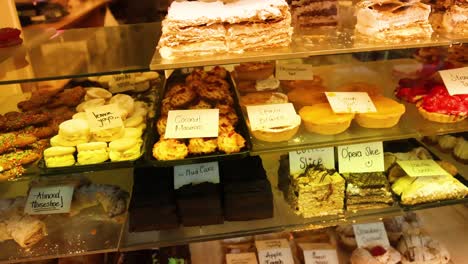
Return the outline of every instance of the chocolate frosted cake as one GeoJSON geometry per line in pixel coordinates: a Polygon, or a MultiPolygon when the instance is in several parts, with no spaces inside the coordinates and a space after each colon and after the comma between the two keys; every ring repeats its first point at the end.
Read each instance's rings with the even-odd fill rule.
{"type": "Polygon", "coordinates": [[[220,169],[222,173],[224,184],[224,210],[225,220],[232,221],[243,221],[269,218],[273,217],[273,197],[270,183],[267,178],[260,157],[250,157],[240,160],[220,162],[220,169]]]}
{"type": "Polygon", "coordinates": [[[346,180],[347,184],[346,191],[346,204],[347,210],[351,210],[370,209],[391,206],[393,202],[392,194],[390,190],[390,185],[384,173],[380,172],[376,172],[372,173],[359,173],[343,174],[343,176],[346,180]]]}
{"type": "Polygon", "coordinates": [[[293,0],[291,4],[292,22],[295,27],[303,28],[307,28],[327,26],[337,26],[338,22],[338,0],[293,0]]]}
{"type": "Polygon", "coordinates": [[[185,185],[176,190],[178,213],[184,226],[196,226],[218,224],[223,224],[223,212],[221,204],[220,185],[212,183],[205,182],[203,183],[194,185],[192,184],[185,185]]]}
{"type": "Polygon", "coordinates": [[[175,195],[173,184],[173,180],[172,169],[168,168],[136,168],[135,173],[133,191],[133,195],[129,211],[129,226],[130,232],[141,232],[153,230],[160,230],[177,228],[179,225],[179,220],[177,214],[175,195]],[[157,175],[157,184],[155,183],[157,175]]]}

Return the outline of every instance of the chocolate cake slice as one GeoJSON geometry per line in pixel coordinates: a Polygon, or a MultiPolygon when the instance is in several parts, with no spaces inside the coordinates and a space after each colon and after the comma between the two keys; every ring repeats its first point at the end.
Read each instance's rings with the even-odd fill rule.
{"type": "Polygon", "coordinates": [[[292,8],[292,22],[295,27],[304,28],[311,28],[327,26],[337,26],[338,22],[338,0],[293,0],[291,4],[292,8]]]}

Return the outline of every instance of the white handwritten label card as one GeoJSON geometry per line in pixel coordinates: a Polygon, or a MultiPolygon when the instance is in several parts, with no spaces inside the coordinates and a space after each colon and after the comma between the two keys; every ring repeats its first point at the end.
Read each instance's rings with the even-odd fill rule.
{"type": "Polygon", "coordinates": [[[250,124],[251,130],[260,130],[265,129],[286,126],[290,126],[291,122],[297,115],[295,110],[293,104],[289,103],[283,104],[275,104],[263,105],[247,106],[247,112],[250,124]]]}
{"type": "Polygon", "coordinates": [[[112,93],[119,93],[127,91],[130,91],[135,89],[135,75],[133,74],[116,74],[118,75],[113,75],[110,81],[109,82],[109,91],[112,93]]]}
{"type": "Polygon", "coordinates": [[[211,162],[207,163],[202,163],[186,165],[174,166],[174,189],[178,189],[183,186],[189,184],[198,184],[204,182],[208,182],[216,184],[220,182],[220,179],[218,162],[211,162]]]}
{"type": "Polygon", "coordinates": [[[277,263],[286,264],[294,264],[291,250],[288,241],[285,239],[274,239],[272,240],[255,241],[256,246],[258,253],[259,263],[266,264],[273,264],[277,263]]]}
{"type": "Polygon", "coordinates": [[[200,109],[198,110],[175,110],[169,111],[168,116],[165,135],[165,138],[173,138],[178,139],[191,138],[218,137],[219,109],[200,109]]]}
{"type": "Polygon", "coordinates": [[[31,215],[50,214],[69,213],[74,190],[74,186],[64,185],[61,186],[35,187],[31,188],[28,196],[24,211],[25,213],[31,215]]]}
{"type": "Polygon", "coordinates": [[[121,111],[117,104],[108,104],[110,105],[105,105],[93,108],[90,108],[85,110],[90,128],[91,132],[109,129],[113,128],[122,127],[123,129],[123,122],[121,118],[121,111]]]}
{"type": "Polygon", "coordinates": [[[327,148],[310,149],[304,150],[300,150],[289,152],[289,157],[290,173],[291,175],[303,173],[309,165],[322,165],[328,169],[335,169],[335,162],[334,147],[329,147],[327,148]]]}
{"type": "Polygon", "coordinates": [[[339,171],[341,173],[353,173],[376,172],[380,172],[384,171],[384,165],[383,142],[371,142],[369,143],[355,144],[351,145],[337,146],[338,155],[339,171]]]}
{"type": "Polygon", "coordinates": [[[353,228],[357,243],[358,247],[362,248],[366,248],[376,246],[390,246],[389,240],[384,226],[383,222],[374,222],[376,223],[358,224],[353,224],[353,228]]]}
{"type": "Polygon", "coordinates": [[[276,67],[276,78],[279,80],[313,80],[314,78],[313,70],[312,65],[304,64],[278,64],[276,67]]]}
{"type": "Polygon", "coordinates": [[[226,264],[258,264],[256,254],[252,252],[247,252],[249,253],[242,253],[230,254],[226,254],[226,264]]]}
{"type": "Polygon", "coordinates": [[[376,108],[368,94],[365,92],[325,92],[326,96],[334,113],[362,113],[377,112],[376,108]]]}
{"type": "Polygon", "coordinates": [[[446,175],[449,176],[450,174],[441,167],[438,163],[433,160],[405,160],[403,161],[396,161],[400,166],[409,176],[413,177],[434,176],[442,176],[446,175]]]}
{"type": "Polygon", "coordinates": [[[326,245],[314,243],[301,243],[298,245],[302,248],[304,255],[305,264],[339,264],[337,252],[335,248],[330,245],[326,245]]]}
{"type": "Polygon", "coordinates": [[[464,94],[468,94],[468,67],[463,67],[465,68],[461,68],[448,70],[439,71],[440,75],[443,80],[446,87],[450,95],[464,94]]]}

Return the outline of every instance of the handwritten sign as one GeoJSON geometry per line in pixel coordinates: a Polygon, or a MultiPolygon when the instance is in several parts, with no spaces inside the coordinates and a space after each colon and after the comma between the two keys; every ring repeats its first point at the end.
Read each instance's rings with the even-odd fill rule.
{"type": "Polygon", "coordinates": [[[229,264],[258,264],[256,254],[252,252],[248,252],[248,253],[226,254],[226,263],[229,264]]]}
{"type": "Polygon", "coordinates": [[[432,176],[436,176],[451,175],[441,167],[438,163],[433,160],[401,160],[397,162],[400,166],[409,176],[413,177],[432,176]]]}
{"type": "Polygon", "coordinates": [[[291,122],[297,115],[295,110],[293,104],[289,103],[283,104],[273,104],[265,105],[247,106],[247,111],[251,129],[255,131],[255,130],[259,130],[278,127],[289,126],[291,122]]]}
{"type": "Polygon", "coordinates": [[[294,264],[292,253],[287,240],[285,239],[275,239],[273,240],[255,241],[256,247],[258,251],[259,262],[263,264],[294,264]]]}
{"type": "Polygon", "coordinates": [[[112,93],[119,93],[127,91],[134,90],[135,86],[135,75],[133,74],[120,74],[116,75],[113,75],[110,81],[109,82],[109,91],[112,93]]]}
{"type": "Polygon", "coordinates": [[[339,264],[338,260],[337,251],[332,246],[314,243],[301,243],[299,244],[302,249],[304,254],[305,264],[339,264]]]}
{"type": "Polygon", "coordinates": [[[361,113],[378,112],[369,96],[366,92],[325,92],[326,96],[334,113],[361,113]]]}
{"type": "Polygon", "coordinates": [[[383,222],[374,222],[376,223],[358,224],[353,224],[353,228],[357,243],[358,247],[362,248],[366,248],[376,246],[388,246],[390,245],[386,231],[383,222]]]}
{"type": "Polygon", "coordinates": [[[24,211],[25,213],[30,215],[51,214],[67,213],[70,211],[70,207],[74,190],[74,186],[66,186],[34,187],[30,190],[24,211]]]}
{"type": "Polygon", "coordinates": [[[197,164],[174,166],[174,188],[177,189],[185,185],[190,184],[198,184],[203,182],[218,183],[220,182],[219,169],[218,162],[211,162],[207,163],[201,163],[197,164]]]}
{"type": "Polygon", "coordinates": [[[328,169],[335,169],[335,161],[334,150],[333,146],[328,148],[320,148],[316,149],[300,150],[289,152],[289,157],[290,173],[291,175],[303,173],[309,165],[322,165],[328,169]]]}
{"type": "Polygon", "coordinates": [[[219,109],[202,109],[198,110],[177,110],[169,111],[165,135],[165,138],[174,138],[178,139],[189,138],[218,137],[219,109]]]}
{"type": "Polygon", "coordinates": [[[276,67],[276,78],[280,80],[313,80],[314,76],[313,72],[312,65],[304,64],[278,64],[276,67]]]}
{"type": "Polygon", "coordinates": [[[463,67],[465,68],[461,68],[448,70],[439,71],[440,75],[443,80],[446,87],[450,95],[464,94],[468,94],[468,67],[463,67]]]}
{"type": "Polygon", "coordinates": [[[120,127],[123,127],[123,122],[121,118],[120,112],[121,112],[117,104],[108,104],[110,105],[105,105],[93,108],[85,109],[86,113],[91,132],[103,130],[120,127]]]}
{"type": "Polygon", "coordinates": [[[383,142],[372,142],[370,143],[356,144],[352,145],[338,146],[339,173],[354,173],[375,172],[379,172],[384,171],[384,165],[383,142]]]}

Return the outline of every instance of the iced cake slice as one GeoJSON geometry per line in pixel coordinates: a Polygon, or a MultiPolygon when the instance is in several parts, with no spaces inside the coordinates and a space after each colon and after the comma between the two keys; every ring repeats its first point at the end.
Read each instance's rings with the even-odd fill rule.
{"type": "Polygon", "coordinates": [[[393,201],[389,183],[384,173],[378,172],[373,173],[357,173],[343,174],[343,176],[346,180],[347,184],[346,191],[346,204],[348,210],[354,210],[369,209],[385,207],[392,205],[393,201]]]}
{"type": "Polygon", "coordinates": [[[407,39],[422,39],[431,37],[433,31],[429,21],[429,17],[431,10],[430,5],[421,3],[420,0],[364,0],[357,3],[356,10],[357,23],[355,29],[358,34],[366,37],[371,40],[388,41],[403,41],[407,39]]]}
{"type": "Polygon", "coordinates": [[[336,26],[338,23],[338,0],[293,0],[291,4],[291,9],[293,25],[300,28],[308,28],[328,26],[336,26]]]}
{"type": "Polygon", "coordinates": [[[297,214],[299,214],[306,218],[330,215],[335,215],[343,212],[344,206],[345,181],[340,174],[333,170],[328,170],[321,166],[309,166],[303,174],[297,175],[290,175],[290,185],[287,197],[288,201],[297,214]]]}

